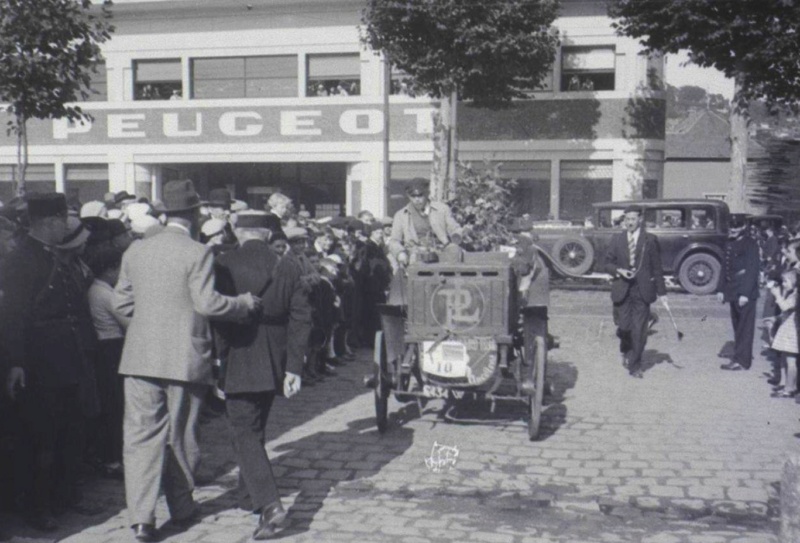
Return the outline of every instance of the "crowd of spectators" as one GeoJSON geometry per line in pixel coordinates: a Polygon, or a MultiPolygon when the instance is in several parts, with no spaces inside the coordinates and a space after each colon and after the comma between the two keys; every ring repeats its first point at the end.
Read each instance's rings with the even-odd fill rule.
{"type": "MultiPolygon", "coordinates": [[[[0,418],[0,488],[4,503],[17,509],[33,527],[50,532],[58,527],[57,514],[66,510],[92,510],[80,496],[79,474],[89,468],[103,476],[122,479],[123,380],[118,371],[128,321],[113,305],[114,290],[124,253],[139,241],[161,234],[167,221],[158,203],[122,192],[68,209],[64,194],[32,195],[7,202],[0,210],[0,276],[5,292],[0,294],[4,390],[0,418]],[[80,330],[77,352],[82,354],[60,384],[47,383],[24,357],[30,355],[32,343],[52,344],[49,334],[57,325],[80,330]],[[33,275],[20,262],[20,252],[33,242],[39,252],[41,268],[33,275]],[[11,287],[12,283],[30,284],[28,300],[11,287]],[[33,406],[47,396],[48,406],[33,406]],[[19,352],[8,355],[12,343],[19,352]],[[15,343],[11,333],[23,338],[15,343]]],[[[218,257],[239,246],[234,234],[238,218],[257,213],[270,223],[269,246],[280,257],[290,254],[303,265],[302,288],[312,307],[313,326],[308,340],[302,377],[304,386],[324,385],[325,377],[336,374],[337,367],[354,359],[354,348],[371,347],[380,321],[376,307],[385,301],[393,266],[384,241],[391,228],[391,220],[378,220],[366,210],[356,217],[330,217],[314,220],[305,209],[295,213],[291,199],[280,193],[273,194],[263,210],[249,210],[244,202],[232,199],[227,190],[219,189],[210,192],[197,238],[218,257]]]]}

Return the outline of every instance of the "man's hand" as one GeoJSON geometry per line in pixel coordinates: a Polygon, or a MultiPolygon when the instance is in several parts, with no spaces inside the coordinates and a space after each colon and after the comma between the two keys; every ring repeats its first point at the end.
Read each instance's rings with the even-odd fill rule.
{"type": "Polygon", "coordinates": [[[16,399],[16,394],[25,388],[25,375],[23,367],[12,367],[8,374],[6,382],[6,392],[8,396],[12,401],[16,399]]]}
{"type": "Polygon", "coordinates": [[[409,261],[409,257],[407,251],[403,251],[397,254],[397,263],[402,266],[407,266],[409,261]]]}
{"type": "Polygon", "coordinates": [[[723,303],[724,301],[724,293],[720,292],[717,292],[716,295],[718,302],[723,303]]]}
{"type": "Polygon", "coordinates": [[[298,375],[290,372],[286,372],[284,382],[284,395],[287,399],[291,397],[300,391],[301,387],[301,377],[298,375]]]}
{"type": "Polygon", "coordinates": [[[635,273],[631,270],[622,268],[618,268],[616,271],[619,276],[629,280],[633,278],[634,274],[635,273]]]}
{"type": "Polygon", "coordinates": [[[748,297],[744,296],[739,296],[738,301],[739,308],[744,306],[748,303],[749,299],[748,297]]]}
{"type": "Polygon", "coordinates": [[[668,295],[663,295],[662,296],[658,296],[658,300],[661,302],[664,307],[668,307],[669,305],[668,295]]]}
{"type": "Polygon", "coordinates": [[[248,311],[251,313],[260,312],[262,308],[262,301],[259,297],[255,296],[250,293],[243,294],[243,298],[247,306],[248,311]]]}

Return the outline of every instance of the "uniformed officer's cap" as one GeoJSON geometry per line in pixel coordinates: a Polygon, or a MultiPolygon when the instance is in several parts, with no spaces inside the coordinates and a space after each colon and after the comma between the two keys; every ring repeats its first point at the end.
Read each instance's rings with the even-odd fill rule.
{"type": "Polygon", "coordinates": [[[745,216],[731,216],[729,220],[729,227],[732,228],[736,228],[736,229],[745,227],[747,224],[747,220],[745,216]]]}
{"type": "Polygon", "coordinates": [[[429,182],[422,178],[415,178],[409,186],[407,187],[406,192],[408,196],[423,196],[428,195],[429,191],[429,182]]]}
{"type": "Polygon", "coordinates": [[[56,216],[67,216],[67,207],[66,198],[63,193],[31,193],[26,198],[28,212],[29,218],[42,218],[56,216]]]}
{"type": "Polygon", "coordinates": [[[643,212],[643,211],[642,207],[634,205],[628,205],[624,210],[624,214],[631,213],[631,212],[636,213],[641,216],[643,212]]]}
{"type": "Polygon", "coordinates": [[[250,228],[271,229],[270,218],[265,212],[256,210],[248,210],[235,214],[235,226],[238,228],[250,228]]]}

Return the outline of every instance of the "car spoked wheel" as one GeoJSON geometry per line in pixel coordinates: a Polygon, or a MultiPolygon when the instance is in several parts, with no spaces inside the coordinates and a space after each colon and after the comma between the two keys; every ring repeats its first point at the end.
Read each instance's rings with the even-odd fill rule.
{"type": "Polygon", "coordinates": [[[558,264],[571,274],[580,275],[587,273],[590,269],[593,263],[594,257],[594,250],[590,242],[584,238],[576,237],[567,237],[557,240],[553,247],[552,252],[554,257],[558,264]]]}
{"type": "Polygon", "coordinates": [[[686,258],[681,265],[679,271],[679,280],[682,287],[691,294],[709,294],[714,292],[717,287],[721,271],[721,264],[714,256],[704,253],[696,253],[686,258]]]}

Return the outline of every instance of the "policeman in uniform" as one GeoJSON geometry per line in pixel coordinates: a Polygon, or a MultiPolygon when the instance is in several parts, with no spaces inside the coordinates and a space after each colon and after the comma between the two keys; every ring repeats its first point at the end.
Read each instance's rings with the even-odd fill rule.
{"type": "Polygon", "coordinates": [[[56,255],[55,246],[63,241],[67,232],[67,204],[64,194],[31,194],[27,199],[30,229],[17,248],[3,263],[2,277],[5,294],[0,314],[0,339],[6,359],[6,392],[19,406],[27,449],[25,480],[24,492],[29,522],[38,529],[50,531],[58,527],[53,517],[53,506],[76,509],[79,499],[76,486],[83,444],[81,439],[84,401],[94,395],[88,361],[96,341],[88,307],[86,286],[76,278],[69,263],[56,255]],[[53,495],[59,501],[52,503],[53,495]]]}
{"type": "Polygon", "coordinates": [[[730,305],[731,318],[734,332],[734,341],[735,345],[733,358],[729,363],[721,365],[721,370],[736,371],[749,369],[751,365],[755,330],[756,303],[759,293],[759,248],[757,242],[749,235],[747,225],[743,218],[732,218],[729,227],[729,238],[726,245],[723,272],[719,283],[717,295],[719,301],[730,305]]]}

